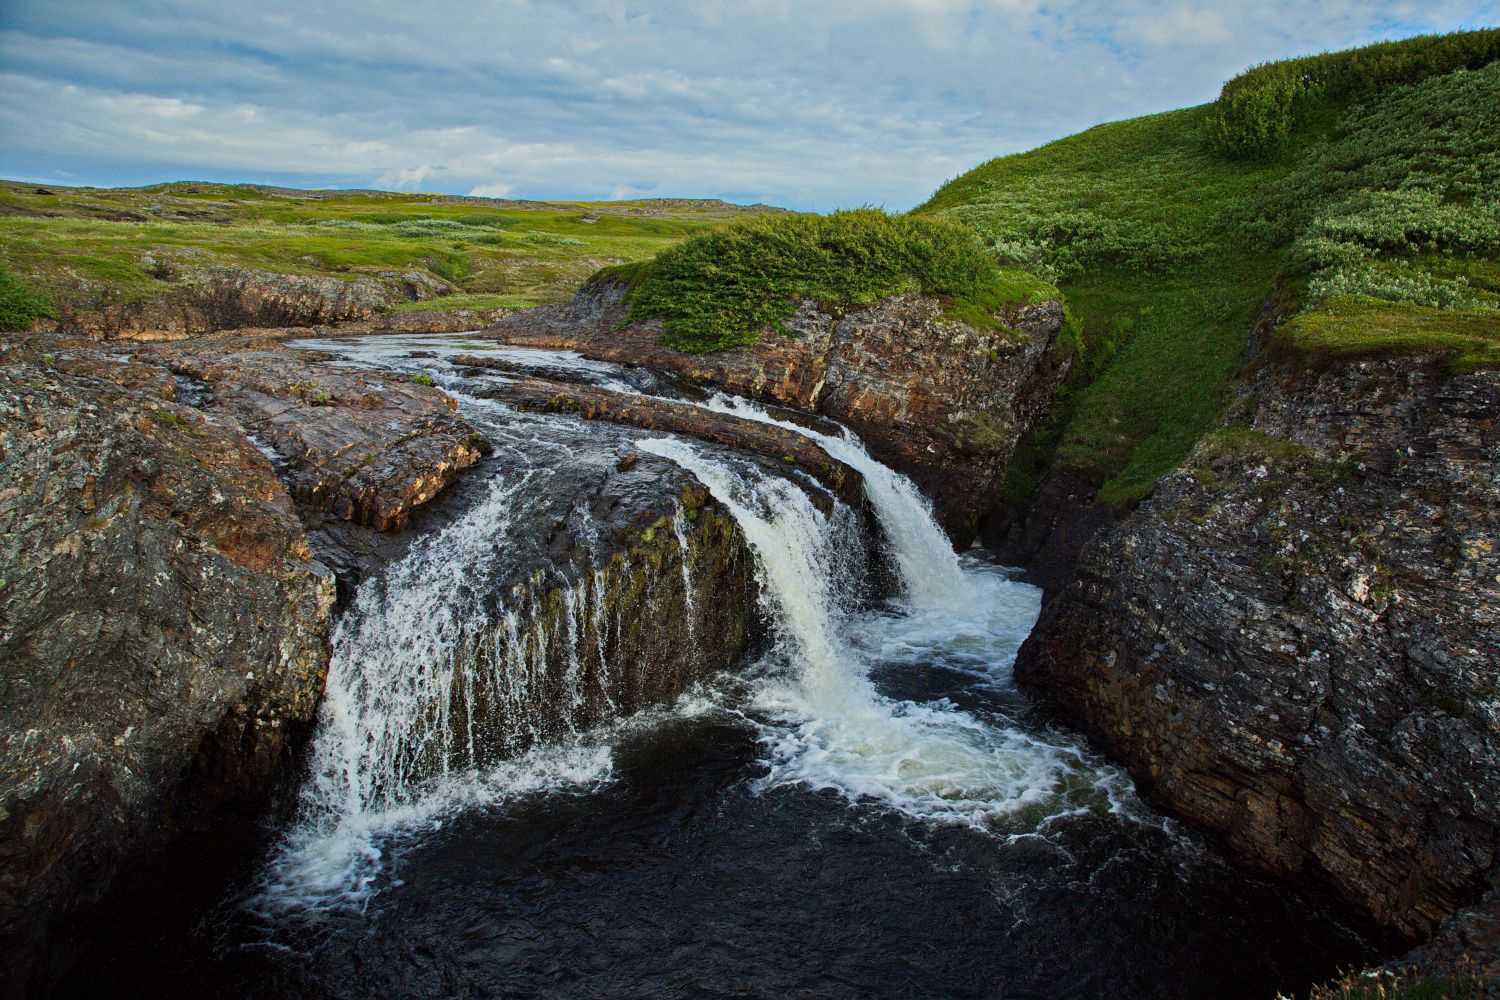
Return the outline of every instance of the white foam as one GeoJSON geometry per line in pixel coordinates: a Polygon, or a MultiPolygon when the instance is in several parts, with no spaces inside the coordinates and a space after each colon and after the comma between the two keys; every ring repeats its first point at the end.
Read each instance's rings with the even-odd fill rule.
{"type": "Polygon", "coordinates": [[[971,824],[989,830],[1032,827],[1041,816],[1088,807],[1113,808],[1115,796],[1129,794],[1122,776],[1094,761],[1073,743],[1043,739],[1015,726],[978,718],[946,701],[920,702],[889,698],[878,693],[867,672],[876,659],[920,669],[934,658],[988,673],[996,685],[1006,683],[1016,650],[1037,613],[1038,591],[975,564],[966,571],[954,556],[955,581],[945,581],[946,601],[927,591],[904,614],[856,614],[846,604],[844,583],[857,568],[841,564],[844,554],[857,550],[856,524],[842,505],[827,516],[801,490],[781,478],[760,476],[749,466],[738,468],[678,440],[645,440],[641,449],[673,460],[695,474],[736,519],[755,553],[762,600],[776,638],[754,690],[753,703],[772,760],[766,786],[792,784],[836,792],[853,801],[872,801],[919,819],[971,824]]]}
{"type": "Polygon", "coordinates": [[[951,545],[934,520],[930,505],[909,479],[872,458],[860,438],[844,427],[838,435],[827,434],[775,417],[753,401],[717,393],[702,405],[715,411],[784,428],[816,441],[830,456],[859,471],[864,478],[866,492],[883,526],[905,589],[906,598],[913,608],[930,608],[965,599],[967,583],[951,545]]]}

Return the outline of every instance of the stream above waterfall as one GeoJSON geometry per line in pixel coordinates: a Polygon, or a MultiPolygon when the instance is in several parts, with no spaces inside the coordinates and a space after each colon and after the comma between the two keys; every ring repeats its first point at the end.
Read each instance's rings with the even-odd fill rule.
{"type": "MultiPolygon", "coordinates": [[[[1010,665],[1039,613],[1040,591],[977,551],[955,556],[911,484],[870,457],[853,435],[743,401],[699,392],[652,373],[557,352],[504,348],[460,336],[388,336],[300,342],[358,367],[428,375],[497,448],[451,513],[358,583],[337,624],[328,690],[303,782],[261,862],[181,940],[141,944],[100,972],[117,995],[340,997],[888,997],[1272,997],[1368,958],[1373,945],[1319,902],[1238,869],[1138,799],[1126,775],[1034,712],[1013,682],[1010,665]],[[674,703],[627,710],[613,694],[601,559],[588,551],[588,513],[571,500],[572,484],[605,474],[622,450],[697,482],[733,516],[753,555],[765,636],[751,655],[730,661],[688,626],[660,632],[706,669],[674,703]],[[797,430],[864,475],[880,560],[871,571],[867,519],[798,478],[732,449],[558,414],[520,414],[483,396],[506,370],[463,370],[452,359],[479,350],[519,371],[670,399],[797,430]],[[564,633],[538,638],[529,621],[549,586],[548,560],[571,560],[559,611],[564,633]],[[562,554],[516,527],[519,514],[568,525],[584,541],[562,554]],[[585,724],[528,714],[542,690],[576,701],[585,724]],[[504,703],[509,712],[493,730],[452,715],[504,703]],[[545,651],[563,650],[560,677],[546,682],[545,651]]],[[[693,527],[680,507],[669,523],[683,552],[680,586],[688,602],[701,602],[686,555],[693,527]]]]}

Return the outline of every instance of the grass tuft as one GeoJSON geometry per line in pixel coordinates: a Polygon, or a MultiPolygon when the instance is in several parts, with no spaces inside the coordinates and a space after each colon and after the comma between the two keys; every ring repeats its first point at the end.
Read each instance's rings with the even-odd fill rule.
{"type": "Polygon", "coordinates": [[[56,316],[50,297],[15,277],[5,267],[0,267],[0,331],[10,331],[23,332],[29,330],[37,319],[56,316]]]}

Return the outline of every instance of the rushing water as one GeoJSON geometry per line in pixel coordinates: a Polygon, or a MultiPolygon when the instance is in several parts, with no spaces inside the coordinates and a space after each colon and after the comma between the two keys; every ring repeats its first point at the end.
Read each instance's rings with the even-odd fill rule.
{"type": "MultiPolygon", "coordinates": [[[[581,433],[571,417],[523,417],[468,394],[448,359],[470,346],[452,338],[389,338],[326,344],[363,365],[426,370],[459,397],[461,408],[511,459],[448,524],[419,538],[399,561],[364,583],[337,625],[327,694],[298,808],[238,904],[218,910],[164,981],[144,974],[139,956],[118,962],[112,985],[120,994],[202,996],[637,996],[1270,997],[1366,956],[1365,942],[1314,905],[1230,868],[1137,800],[1126,777],[1071,737],[1037,721],[1011,679],[1011,663],[1038,613],[1039,591],[976,555],[955,556],[911,482],[872,459],[854,435],[803,429],[746,402],[718,396],[701,405],[798,430],[862,473],[900,589],[891,601],[869,599],[859,517],[839,503],[824,511],[801,486],[731,452],[668,436],[599,429],[690,472],[731,512],[752,549],[769,640],[755,663],[727,664],[714,649],[693,649],[703,663],[729,671],[671,707],[584,728],[491,733],[477,746],[473,721],[452,717],[485,698],[510,697],[512,728],[526,726],[528,697],[543,688],[574,700],[608,680],[600,570],[587,566],[564,596],[563,635],[539,637],[527,614],[546,579],[493,596],[488,575],[522,505],[535,502],[578,457],[565,435],[581,433]],[[562,679],[546,684],[548,649],[562,679]],[[486,753],[515,736],[516,754],[486,753]]],[[[507,360],[631,391],[666,391],[647,375],[561,353],[509,350],[507,360]]],[[[680,511],[672,527],[685,553],[688,527],[680,511]]]]}

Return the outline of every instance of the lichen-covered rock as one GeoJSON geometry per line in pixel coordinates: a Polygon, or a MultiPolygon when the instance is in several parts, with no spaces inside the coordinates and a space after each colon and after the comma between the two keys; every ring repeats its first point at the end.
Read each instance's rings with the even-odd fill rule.
{"type": "Polygon", "coordinates": [[[1248,384],[1241,414],[1250,425],[1212,433],[1133,515],[1099,532],[1082,552],[1074,582],[1048,605],[1017,661],[1017,676],[1031,691],[1122,759],[1150,798],[1223,837],[1236,853],[1274,870],[1325,879],[1384,923],[1421,936],[1480,894],[1500,870],[1500,439],[1500,375],[1491,369],[1456,375],[1409,359],[1368,359],[1315,373],[1264,368],[1248,384]]]}
{"type": "Polygon", "coordinates": [[[456,403],[440,390],[398,375],[352,370],[308,360],[286,350],[233,350],[194,346],[158,350],[149,356],[205,386],[205,406],[232,417],[276,457],[298,500],[385,532],[405,525],[416,507],[431,500],[489,448],[484,438],[455,413],[456,403]]]}
{"type": "Polygon", "coordinates": [[[43,986],[73,945],[70,921],[107,894],[119,873],[227,802],[259,800],[282,761],[289,729],[311,720],[327,666],[326,631],[333,594],[332,575],[314,560],[288,495],[264,457],[236,434],[165,398],[165,383],[142,366],[121,365],[117,382],[68,371],[11,349],[0,367],[0,878],[0,965],[5,968],[3,994],[43,986]]]}
{"type": "Polygon", "coordinates": [[[657,344],[659,322],[625,323],[624,285],[603,281],[586,287],[568,305],[517,313],[485,333],[510,344],[575,350],[589,356],[664,370],[741,395],[831,417],[859,432],[875,457],[909,475],[932,501],[942,523],[960,544],[972,538],[989,508],[1019,438],[1047,409],[1068,362],[1052,347],[1064,320],[1060,302],[1014,308],[1002,329],[982,330],[943,317],[939,300],[915,294],[891,297],[866,307],[835,312],[804,301],[787,325],[791,337],[768,333],[758,343],[699,356],[684,354],[657,344]]]}

